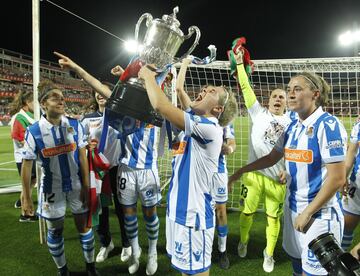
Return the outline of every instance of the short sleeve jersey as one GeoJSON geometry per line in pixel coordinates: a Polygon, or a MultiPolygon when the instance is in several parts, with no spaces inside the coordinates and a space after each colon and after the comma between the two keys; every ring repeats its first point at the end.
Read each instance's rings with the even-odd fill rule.
{"type": "Polygon", "coordinates": [[[121,149],[119,136],[119,132],[110,126],[108,126],[108,130],[106,135],[102,136],[103,126],[103,113],[99,112],[93,112],[95,113],[86,114],[81,122],[84,128],[84,133],[86,138],[92,140],[96,140],[99,148],[102,137],[106,141],[102,142],[105,143],[103,153],[108,160],[112,167],[118,165],[120,154],[121,156],[121,149]]]}
{"type": "Polygon", "coordinates": [[[214,173],[217,173],[219,157],[223,140],[223,129],[218,123],[216,118],[207,118],[184,112],[185,126],[185,130],[180,132],[178,136],[178,142],[173,145],[172,177],[171,178],[167,201],[167,213],[169,218],[179,224],[198,229],[206,229],[214,227],[214,201],[211,195],[211,190],[214,173]]]}
{"type": "MultiPolygon", "coordinates": [[[[285,202],[291,210],[297,213],[301,213],[306,207],[316,196],[319,191],[326,181],[327,175],[326,164],[343,161],[345,160],[347,139],[347,134],[345,129],[339,120],[319,107],[315,112],[310,115],[307,119],[301,122],[298,120],[292,122],[284,134],[279,140],[274,149],[284,153],[286,169],[289,175],[287,194],[285,202]]],[[[331,207],[338,206],[338,194],[332,197],[315,216],[329,219],[331,216],[331,207]]]]}
{"type": "Polygon", "coordinates": [[[80,180],[79,150],[88,144],[84,138],[82,125],[77,120],[62,116],[60,126],[53,126],[43,115],[38,122],[28,127],[25,137],[25,144],[22,153],[24,159],[38,159],[42,168],[42,173],[41,184],[45,193],[59,192],[60,191],[66,192],[75,189],[79,189],[81,185],[80,180]]]}

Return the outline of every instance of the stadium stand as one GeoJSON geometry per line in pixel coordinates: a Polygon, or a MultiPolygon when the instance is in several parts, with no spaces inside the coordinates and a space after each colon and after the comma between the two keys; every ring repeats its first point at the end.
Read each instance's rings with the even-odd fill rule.
{"type": "MultiPolygon", "coordinates": [[[[32,91],[32,57],[23,54],[0,48],[0,125],[6,125],[10,120],[10,116],[8,108],[9,104],[14,98],[19,91],[32,91]]],[[[62,88],[64,93],[66,104],[66,111],[68,115],[77,117],[81,114],[83,106],[88,103],[88,101],[91,95],[91,88],[85,84],[82,80],[70,75],[70,73],[62,70],[57,63],[53,63],[49,61],[41,60],[40,63],[40,74],[41,78],[46,78],[52,80],[62,88]]]]}

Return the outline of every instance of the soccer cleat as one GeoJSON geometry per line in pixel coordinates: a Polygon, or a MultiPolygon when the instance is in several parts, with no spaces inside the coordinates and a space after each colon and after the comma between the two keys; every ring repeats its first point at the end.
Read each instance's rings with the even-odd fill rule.
{"type": "Polygon", "coordinates": [[[15,202],[14,207],[14,208],[19,209],[21,208],[21,200],[19,199],[15,202]]]}
{"type": "Polygon", "coordinates": [[[274,264],[275,262],[272,256],[267,255],[266,250],[267,249],[264,249],[263,254],[264,258],[263,267],[264,271],[269,273],[273,271],[274,267],[274,264]]]}
{"type": "Polygon", "coordinates": [[[227,252],[225,251],[223,252],[219,252],[219,264],[220,268],[226,270],[228,269],[230,265],[229,260],[227,254],[227,252]]]}
{"type": "Polygon", "coordinates": [[[86,270],[87,276],[100,276],[100,273],[96,270],[95,266],[95,262],[91,262],[93,263],[86,263],[86,270]]]}
{"type": "Polygon", "coordinates": [[[141,255],[141,248],[139,248],[139,253],[136,257],[133,253],[129,259],[129,263],[128,270],[129,274],[134,274],[138,271],[139,267],[139,259],[141,255]]]}
{"type": "Polygon", "coordinates": [[[120,257],[122,262],[124,262],[128,261],[131,256],[132,252],[131,246],[127,247],[124,247],[122,248],[121,257],[120,257]]]}
{"type": "Polygon", "coordinates": [[[58,271],[57,275],[60,276],[70,276],[70,273],[67,267],[67,265],[64,266],[59,269],[58,270],[58,271]]]}
{"type": "Polygon", "coordinates": [[[38,216],[34,215],[30,216],[32,215],[20,215],[19,222],[34,222],[38,221],[38,216]]]}
{"type": "Polygon", "coordinates": [[[96,262],[101,263],[99,262],[104,262],[107,258],[109,253],[114,249],[114,245],[112,239],[107,247],[101,247],[98,254],[97,253],[96,262]]]}
{"type": "Polygon", "coordinates": [[[244,243],[239,242],[238,247],[238,253],[239,257],[244,258],[246,257],[247,253],[247,244],[242,244],[244,243]]]}
{"type": "Polygon", "coordinates": [[[157,254],[156,253],[148,256],[148,260],[146,268],[146,275],[154,275],[156,273],[158,266],[157,258],[157,254]]]}

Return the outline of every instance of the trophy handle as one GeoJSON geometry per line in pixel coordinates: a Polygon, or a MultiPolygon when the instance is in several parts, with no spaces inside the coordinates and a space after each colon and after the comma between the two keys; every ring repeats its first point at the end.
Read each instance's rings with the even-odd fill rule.
{"type": "Polygon", "coordinates": [[[184,58],[191,54],[197,45],[198,45],[201,34],[201,33],[198,27],[196,26],[190,26],[188,30],[188,35],[184,36],[184,40],[189,39],[195,31],[196,33],[196,35],[195,40],[193,44],[189,49],[182,57],[183,58],[184,58]]]}
{"type": "Polygon", "coordinates": [[[145,13],[143,14],[142,14],[138,21],[136,25],[135,32],[135,40],[138,41],[138,37],[139,31],[140,26],[143,20],[146,18],[146,25],[148,28],[151,23],[153,19],[152,15],[149,13],[145,13]]]}

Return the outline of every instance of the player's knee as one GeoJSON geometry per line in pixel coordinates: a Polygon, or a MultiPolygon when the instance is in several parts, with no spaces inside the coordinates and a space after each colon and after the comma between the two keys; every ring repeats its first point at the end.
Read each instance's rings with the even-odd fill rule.
{"type": "Polygon", "coordinates": [[[267,219],[270,220],[276,220],[274,221],[279,220],[279,217],[271,216],[267,214],[267,219]]]}
{"type": "Polygon", "coordinates": [[[62,219],[60,220],[50,221],[48,220],[46,221],[48,230],[48,236],[53,238],[57,238],[62,237],[63,229],[63,225],[64,221],[62,219]]]}
{"type": "Polygon", "coordinates": [[[242,212],[243,215],[249,217],[254,215],[256,213],[246,213],[242,212]]]}
{"type": "Polygon", "coordinates": [[[136,205],[132,206],[131,207],[122,205],[123,214],[127,216],[132,216],[137,214],[137,212],[136,205]]]}
{"type": "Polygon", "coordinates": [[[51,238],[55,238],[62,237],[63,229],[64,228],[48,228],[48,236],[53,237],[51,238]]]}
{"type": "Polygon", "coordinates": [[[59,229],[61,228],[62,230],[64,223],[64,219],[62,218],[63,219],[53,220],[46,220],[46,224],[48,229],[59,229]]]}
{"type": "Polygon", "coordinates": [[[150,217],[154,217],[152,216],[156,215],[156,206],[152,206],[154,207],[143,207],[143,216],[150,217]]]}
{"type": "Polygon", "coordinates": [[[347,231],[354,231],[358,224],[360,220],[360,217],[358,216],[347,214],[345,214],[344,219],[344,226],[347,231]]]}

